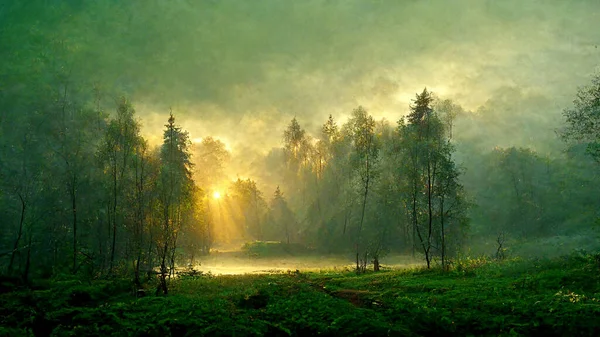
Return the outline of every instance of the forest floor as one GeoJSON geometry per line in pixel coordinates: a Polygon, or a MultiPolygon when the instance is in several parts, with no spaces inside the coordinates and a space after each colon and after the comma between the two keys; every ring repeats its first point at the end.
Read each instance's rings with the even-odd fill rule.
{"type": "Polygon", "coordinates": [[[454,263],[452,271],[429,270],[419,267],[358,275],[351,271],[325,270],[318,272],[283,272],[268,274],[230,275],[216,276],[197,274],[185,275],[171,282],[169,296],[155,296],[149,284],[148,296],[137,298],[129,280],[96,281],[88,282],[67,278],[35,283],[33,288],[22,289],[3,286],[0,296],[0,336],[230,336],[308,336],[313,335],[336,336],[416,336],[481,335],[600,336],[600,261],[597,255],[573,254],[566,257],[543,260],[513,260],[498,262],[481,259],[467,259],[454,263]]]}

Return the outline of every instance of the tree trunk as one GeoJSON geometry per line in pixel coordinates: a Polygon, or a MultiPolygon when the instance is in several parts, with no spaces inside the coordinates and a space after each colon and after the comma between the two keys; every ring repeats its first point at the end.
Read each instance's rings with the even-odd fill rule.
{"type": "Polygon", "coordinates": [[[366,164],[366,171],[365,188],[363,198],[362,212],[356,239],[356,244],[355,249],[356,247],[357,263],[357,272],[358,270],[359,272],[360,268],[358,261],[359,251],[359,245],[361,237],[362,227],[363,227],[367,198],[368,198],[369,184],[370,179],[369,174],[369,159],[367,155],[366,164]]]}
{"type": "MultiPolygon", "coordinates": [[[[428,189],[427,194],[428,192],[428,229],[427,248],[425,252],[426,256],[427,266],[428,270],[430,267],[430,256],[431,240],[433,229],[433,220],[432,197],[432,185],[431,166],[429,162],[427,167],[428,181],[428,189]]],[[[430,160],[432,158],[427,158],[430,160]]]]}
{"type": "MultiPolygon", "coordinates": [[[[153,239],[152,232],[150,232],[150,238],[149,236],[146,263],[148,268],[146,269],[152,269],[153,267],[153,258],[152,251],[153,239]]],[[[152,225],[152,221],[151,219],[151,223],[152,225]]]]}
{"type": "Polygon", "coordinates": [[[254,186],[253,194],[254,198],[254,208],[256,220],[257,236],[259,241],[263,241],[263,232],[262,225],[260,221],[259,207],[258,198],[258,191],[256,186],[254,186]]]}
{"type": "Polygon", "coordinates": [[[74,275],[77,271],[77,251],[78,253],[77,244],[77,219],[76,204],[76,200],[75,181],[72,182],[71,191],[72,206],[73,226],[73,261],[72,272],[74,275]]]}
{"type": "Polygon", "coordinates": [[[378,256],[375,256],[373,261],[374,267],[374,271],[376,272],[380,271],[380,265],[379,261],[378,256]]]}
{"type": "Polygon", "coordinates": [[[110,259],[109,274],[111,274],[114,266],[115,251],[116,243],[116,233],[117,229],[116,222],[116,216],[115,218],[112,225],[112,232],[113,234],[112,238],[111,253],[110,259]]]}
{"type": "Polygon", "coordinates": [[[165,241],[165,244],[162,253],[160,271],[160,282],[159,287],[157,290],[157,294],[159,294],[161,290],[164,296],[168,294],[168,289],[166,281],[167,275],[166,259],[168,250],[168,245],[165,241]]]}
{"type": "Polygon", "coordinates": [[[116,224],[117,216],[116,212],[117,208],[117,183],[116,162],[115,167],[113,173],[113,211],[112,218],[113,216],[112,227],[112,242],[110,258],[109,271],[109,275],[112,274],[114,263],[115,252],[116,242],[116,236],[117,226],[116,224]]]}
{"type": "Polygon", "coordinates": [[[141,250],[139,250],[137,258],[135,262],[134,271],[134,281],[136,285],[138,288],[141,286],[139,270],[140,270],[141,256],[141,250]]]}
{"type": "Polygon", "coordinates": [[[29,274],[30,269],[31,253],[32,233],[29,233],[28,247],[27,254],[26,262],[25,267],[23,274],[23,280],[25,284],[28,284],[29,274]]]}
{"type": "Polygon", "coordinates": [[[415,226],[417,236],[420,242],[425,255],[426,260],[427,264],[427,268],[429,269],[430,265],[429,250],[430,246],[426,246],[424,240],[423,242],[423,237],[420,230],[418,226],[415,226]]]}
{"type": "MultiPolygon", "coordinates": [[[[108,222],[109,224],[108,229],[109,227],[108,234],[109,234],[108,238],[104,238],[104,220],[107,220],[103,217],[98,219],[97,228],[98,248],[99,264],[100,262],[99,274],[103,276],[106,266],[106,258],[105,254],[106,242],[110,236],[110,219],[108,222]]],[[[107,210],[106,214],[110,217],[109,205],[107,203],[107,210]]]]}
{"type": "Polygon", "coordinates": [[[412,255],[414,259],[416,252],[416,236],[418,228],[417,209],[417,183],[416,179],[415,179],[412,196],[412,218],[413,222],[412,231],[412,255]]]}
{"type": "Polygon", "coordinates": [[[443,194],[440,201],[440,211],[441,233],[441,256],[442,270],[447,271],[446,254],[445,233],[445,227],[444,204],[445,200],[443,194]]]}
{"type": "Polygon", "coordinates": [[[8,268],[8,274],[12,273],[12,269],[13,267],[15,254],[18,252],[18,249],[21,237],[22,237],[24,221],[26,208],[26,203],[20,193],[19,196],[18,194],[19,198],[20,199],[22,208],[21,209],[21,215],[19,224],[19,228],[17,237],[14,243],[8,268]]]}

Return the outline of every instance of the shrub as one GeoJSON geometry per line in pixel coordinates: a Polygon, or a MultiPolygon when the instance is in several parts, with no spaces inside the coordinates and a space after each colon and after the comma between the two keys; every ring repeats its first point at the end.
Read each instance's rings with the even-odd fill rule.
{"type": "Polygon", "coordinates": [[[288,244],[277,241],[256,241],[245,243],[242,247],[242,249],[248,256],[256,258],[267,257],[275,257],[301,255],[313,253],[313,250],[301,244],[293,243],[288,244]]]}

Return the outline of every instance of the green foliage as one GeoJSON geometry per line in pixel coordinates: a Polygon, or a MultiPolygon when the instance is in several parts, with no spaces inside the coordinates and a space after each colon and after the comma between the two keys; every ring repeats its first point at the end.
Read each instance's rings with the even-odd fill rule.
{"type": "Polygon", "coordinates": [[[486,253],[490,254],[497,249],[495,242],[499,234],[506,237],[505,248],[511,249],[519,245],[532,244],[518,252],[529,256],[539,254],[540,247],[563,245],[567,246],[580,235],[590,237],[589,224],[597,218],[598,200],[590,189],[581,187],[596,184],[596,175],[590,162],[573,148],[568,157],[550,158],[529,149],[511,147],[504,149],[498,148],[467,164],[469,168],[464,175],[465,188],[470,191],[479,206],[470,211],[473,220],[472,233],[475,237],[470,244],[475,244],[481,240],[493,242],[486,253]]]}
{"type": "Polygon", "coordinates": [[[566,121],[566,125],[561,134],[564,140],[582,143],[587,145],[587,153],[593,157],[596,161],[600,161],[600,134],[597,127],[600,117],[600,73],[597,73],[592,79],[591,83],[578,89],[576,97],[573,102],[573,107],[564,110],[563,115],[566,121]]]}
{"type": "Polygon", "coordinates": [[[451,265],[451,272],[466,276],[470,275],[474,275],[475,270],[491,262],[490,258],[483,256],[479,257],[471,258],[473,257],[457,258],[451,265]]]}
{"type": "Polygon", "coordinates": [[[301,244],[293,243],[288,244],[280,241],[256,241],[245,243],[242,247],[242,251],[250,257],[256,258],[275,257],[297,256],[309,254],[313,252],[311,249],[301,244]]]}
{"type": "Polygon", "coordinates": [[[257,240],[263,240],[265,233],[270,235],[268,226],[265,226],[265,220],[268,210],[268,205],[254,180],[250,179],[243,180],[239,178],[231,183],[229,189],[231,198],[226,199],[232,209],[239,209],[241,212],[232,212],[231,216],[237,223],[242,225],[246,229],[246,233],[257,240]]]}
{"type": "Polygon", "coordinates": [[[531,260],[511,259],[499,262],[483,258],[467,258],[454,262],[454,272],[445,272],[440,269],[417,268],[361,274],[336,272],[182,278],[172,282],[171,297],[148,296],[137,298],[132,294],[129,281],[99,281],[85,285],[75,279],[56,281],[47,289],[11,292],[0,295],[0,335],[26,335],[28,331],[45,335],[75,336],[82,335],[99,336],[109,334],[119,336],[220,336],[238,334],[249,336],[275,335],[282,336],[304,336],[308,335],[345,336],[497,335],[594,336],[600,332],[600,325],[596,318],[600,313],[600,282],[598,255],[578,252],[560,258],[531,260]]]}
{"type": "Polygon", "coordinates": [[[190,266],[183,271],[177,272],[177,275],[180,280],[196,280],[203,277],[213,277],[212,273],[209,271],[208,273],[204,273],[203,271],[195,269],[193,266],[190,266]]]}
{"type": "Polygon", "coordinates": [[[418,249],[424,254],[428,268],[433,258],[439,256],[444,267],[449,256],[455,256],[463,246],[463,240],[469,220],[467,213],[469,207],[462,184],[459,180],[461,173],[453,158],[454,146],[451,142],[453,113],[454,109],[450,106],[450,102],[439,102],[434,106],[435,98],[425,88],[422,93],[416,95],[407,118],[407,125],[402,118],[398,123],[398,133],[399,153],[402,164],[394,168],[397,183],[400,187],[401,202],[399,206],[404,208],[407,220],[411,225],[413,249],[418,249]]]}

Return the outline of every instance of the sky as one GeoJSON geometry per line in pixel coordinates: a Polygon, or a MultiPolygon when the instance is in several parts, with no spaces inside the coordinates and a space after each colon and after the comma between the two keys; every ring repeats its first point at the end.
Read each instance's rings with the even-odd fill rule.
{"type": "MultiPolygon", "coordinates": [[[[242,176],[249,174],[249,165],[281,144],[284,127],[294,117],[314,136],[330,114],[342,122],[356,106],[362,105],[376,118],[394,122],[407,113],[411,98],[426,87],[442,98],[451,99],[469,113],[457,121],[456,132],[458,141],[476,142],[484,149],[496,146],[528,146],[547,151],[561,122],[561,112],[573,99],[578,86],[587,84],[600,64],[600,1],[594,0],[405,0],[315,0],[199,1],[185,0],[77,1],[43,1],[56,4],[57,11],[37,10],[54,19],[42,24],[56,36],[64,38],[76,53],[72,61],[74,72],[87,80],[102,83],[106,91],[117,90],[130,96],[142,121],[144,133],[151,142],[158,143],[170,108],[194,140],[211,135],[225,142],[238,162],[233,164],[242,176]]],[[[33,9],[15,1],[13,7],[0,8],[0,18],[26,14],[33,9]]]]}
{"type": "MultiPolygon", "coordinates": [[[[426,87],[441,97],[451,99],[468,111],[486,111],[490,114],[535,114],[528,121],[547,127],[560,122],[560,111],[571,103],[578,86],[586,84],[600,62],[600,1],[351,1],[208,1],[193,5],[184,1],[176,1],[173,9],[157,22],[171,22],[173,34],[169,53],[161,50],[172,59],[158,70],[163,81],[155,86],[146,83],[134,90],[148,131],[161,127],[166,111],[162,105],[172,106],[194,138],[210,135],[223,139],[234,150],[253,149],[266,151],[271,147],[280,145],[284,126],[295,116],[310,133],[316,133],[329,114],[342,121],[357,105],[364,105],[375,117],[396,121],[405,113],[414,94],[426,87]]],[[[526,125],[522,133],[534,132],[536,125],[526,125]]]]}

